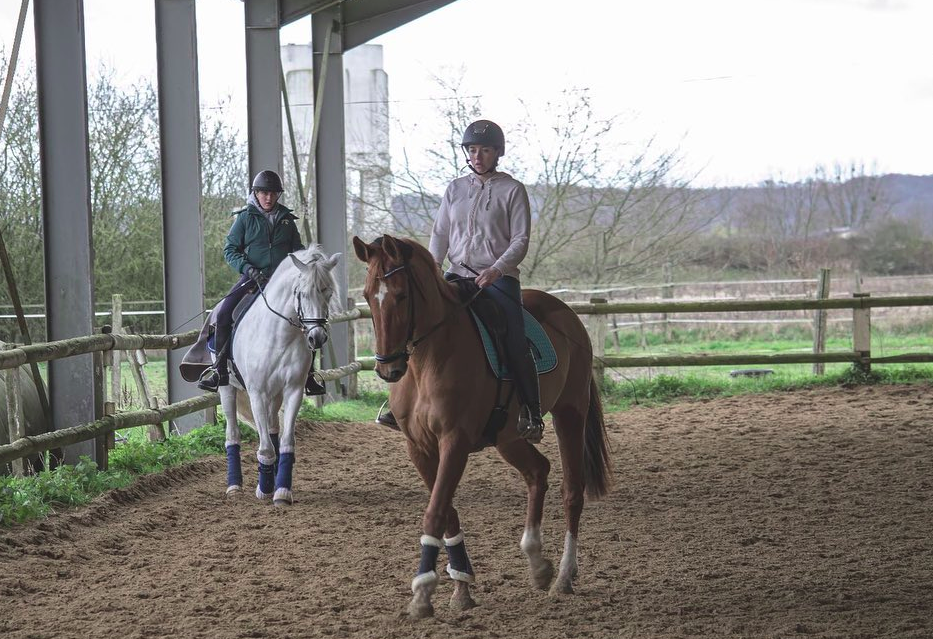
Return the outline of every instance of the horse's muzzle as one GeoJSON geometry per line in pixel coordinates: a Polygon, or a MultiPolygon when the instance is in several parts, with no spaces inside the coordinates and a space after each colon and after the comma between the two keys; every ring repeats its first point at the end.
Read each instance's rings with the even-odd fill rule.
{"type": "Polygon", "coordinates": [[[310,350],[318,350],[327,342],[328,336],[327,330],[322,326],[314,326],[306,334],[307,343],[310,350]]]}
{"type": "Polygon", "coordinates": [[[398,382],[404,375],[407,371],[408,366],[406,361],[402,360],[398,360],[390,363],[377,364],[375,369],[378,376],[384,381],[391,383],[398,382]]]}

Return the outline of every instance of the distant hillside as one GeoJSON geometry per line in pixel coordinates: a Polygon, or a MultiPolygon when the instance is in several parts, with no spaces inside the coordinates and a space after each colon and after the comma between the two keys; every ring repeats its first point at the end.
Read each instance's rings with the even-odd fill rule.
{"type": "Polygon", "coordinates": [[[919,219],[927,233],[933,234],[933,175],[921,176],[890,174],[882,177],[886,189],[890,191],[894,205],[893,214],[900,219],[919,219]]]}
{"type": "MultiPolygon", "coordinates": [[[[882,184],[886,199],[891,203],[891,214],[898,219],[919,221],[925,233],[933,237],[933,175],[920,176],[896,174],[888,174],[881,177],[882,184]]],[[[698,216],[705,217],[717,211],[720,223],[728,223],[729,217],[750,209],[763,200],[767,189],[760,186],[696,189],[701,195],[702,206],[698,216]]],[[[397,221],[397,228],[417,234],[426,234],[430,232],[431,221],[439,201],[439,196],[415,194],[395,195],[392,204],[392,215],[397,221]]],[[[542,190],[534,185],[528,185],[529,194],[542,190]]]]}

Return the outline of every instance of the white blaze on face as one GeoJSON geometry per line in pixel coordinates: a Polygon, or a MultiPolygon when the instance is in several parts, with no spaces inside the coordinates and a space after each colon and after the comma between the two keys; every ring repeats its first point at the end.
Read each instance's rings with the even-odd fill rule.
{"type": "Polygon", "coordinates": [[[381,308],[383,301],[388,293],[387,287],[384,281],[381,281],[379,288],[375,296],[376,301],[381,308]]]}

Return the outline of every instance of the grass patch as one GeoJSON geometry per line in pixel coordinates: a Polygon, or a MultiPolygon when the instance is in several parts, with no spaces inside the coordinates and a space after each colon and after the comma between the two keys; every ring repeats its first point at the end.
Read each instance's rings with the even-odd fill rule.
{"type": "Polygon", "coordinates": [[[305,401],[298,415],[299,419],[311,421],[336,422],[372,422],[375,418],[378,410],[388,398],[388,391],[360,391],[358,399],[331,403],[318,408],[311,402],[305,401]]]}
{"type": "MultiPolygon", "coordinates": [[[[105,491],[128,486],[138,476],[161,471],[204,456],[224,452],[225,426],[221,416],[220,423],[206,425],[183,436],[171,437],[162,442],[151,442],[134,435],[110,452],[108,471],[98,471],[95,463],[85,457],[75,466],[65,465],[24,477],[0,476],[0,526],[8,525],[46,516],[58,510],[86,504],[105,491]]],[[[243,431],[243,441],[248,442],[256,441],[256,434],[246,427],[243,431]]]]}
{"type": "Polygon", "coordinates": [[[760,377],[731,377],[706,373],[692,373],[680,375],[661,374],[651,378],[641,378],[619,381],[607,381],[602,398],[607,412],[626,410],[636,405],[651,406],[668,403],[682,399],[696,399],[742,395],[776,391],[792,391],[824,386],[908,383],[933,380],[933,366],[912,366],[877,367],[867,374],[849,366],[841,370],[832,371],[822,376],[802,375],[786,371],[778,371],[774,374],[760,377]]]}

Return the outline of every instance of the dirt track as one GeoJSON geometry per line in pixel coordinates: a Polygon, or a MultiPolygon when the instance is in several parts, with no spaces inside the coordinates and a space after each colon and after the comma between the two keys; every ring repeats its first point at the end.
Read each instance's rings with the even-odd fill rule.
{"type": "MultiPolygon", "coordinates": [[[[233,504],[223,501],[224,467],[220,458],[194,463],[105,496],[90,507],[0,533],[0,636],[9,637],[510,637],[661,637],[706,636],[931,637],[933,630],[933,384],[810,391],[686,403],[613,415],[609,426],[617,486],[606,500],[586,505],[583,518],[576,595],[554,598],[529,588],[519,547],[525,494],[518,476],[489,450],[473,456],[457,498],[478,580],[476,609],[454,614],[445,605],[452,589],[445,576],[435,596],[436,618],[411,622],[404,613],[417,560],[420,517],[427,496],[407,460],[401,436],[376,425],[312,425],[301,431],[296,466],[296,505],[283,513],[248,496],[233,504]]],[[[545,514],[545,549],[555,563],[563,541],[556,462],[545,514]]],[[[541,448],[556,461],[552,431],[541,448]]],[[[245,483],[255,487],[254,463],[248,463],[245,483]]]]}

